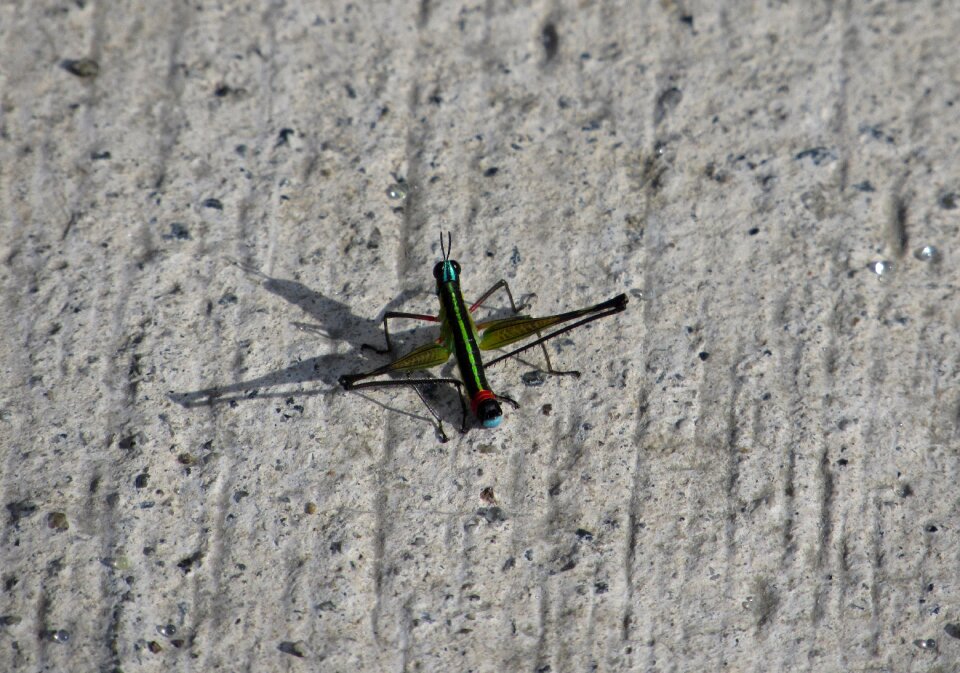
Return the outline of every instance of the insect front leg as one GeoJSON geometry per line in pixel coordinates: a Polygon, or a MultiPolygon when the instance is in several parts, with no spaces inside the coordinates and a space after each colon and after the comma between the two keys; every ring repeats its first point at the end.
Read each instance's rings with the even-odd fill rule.
{"type": "Polygon", "coordinates": [[[508,283],[505,279],[501,279],[490,288],[475,302],[470,306],[469,311],[472,313],[482,305],[493,293],[502,288],[505,290],[509,299],[513,313],[516,314],[529,306],[526,304],[522,304],[518,307],[515,302],[510,289],[508,283]]]}
{"type": "Polygon", "coordinates": [[[381,349],[371,344],[365,343],[361,345],[362,349],[372,350],[380,354],[385,354],[392,351],[392,347],[388,325],[388,319],[405,318],[433,322],[439,322],[438,317],[424,314],[416,314],[403,312],[389,311],[384,314],[383,323],[386,345],[386,349],[381,349]]]}

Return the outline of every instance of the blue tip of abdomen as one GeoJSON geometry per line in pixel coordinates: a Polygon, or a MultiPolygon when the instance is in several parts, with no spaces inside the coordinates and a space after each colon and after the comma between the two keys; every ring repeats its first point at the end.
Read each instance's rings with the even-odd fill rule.
{"type": "Polygon", "coordinates": [[[502,420],[502,416],[499,416],[482,421],[483,427],[488,428],[494,428],[499,426],[502,420]]]}

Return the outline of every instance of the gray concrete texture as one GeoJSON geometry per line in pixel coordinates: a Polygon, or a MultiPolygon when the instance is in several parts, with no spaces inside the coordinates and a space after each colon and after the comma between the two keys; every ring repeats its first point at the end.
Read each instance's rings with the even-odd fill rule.
{"type": "MultiPolygon", "coordinates": [[[[960,163],[960,4],[951,2],[515,2],[111,3],[60,0],[0,4],[0,205],[3,338],[0,342],[0,671],[958,671],[960,658],[960,163]],[[490,369],[491,385],[520,402],[497,430],[456,431],[460,411],[452,389],[427,391],[452,438],[441,444],[431,415],[410,388],[344,393],[336,379],[388,361],[359,347],[379,340],[383,310],[436,312],[431,270],[448,229],[469,300],[501,278],[541,316],[628,293],[628,309],[551,341],[553,362],[584,374],[526,386],[521,377],[543,363],[536,350],[490,369]]],[[[396,323],[400,351],[437,337],[435,325],[396,323]]],[[[504,316],[509,303],[499,294],[484,315],[504,316]]]]}

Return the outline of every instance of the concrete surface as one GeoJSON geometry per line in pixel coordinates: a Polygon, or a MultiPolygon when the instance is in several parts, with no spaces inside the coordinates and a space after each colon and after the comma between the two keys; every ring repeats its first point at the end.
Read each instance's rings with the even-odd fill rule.
{"type": "MultiPolygon", "coordinates": [[[[66,1],[0,4],[0,197],[2,300],[0,432],[0,671],[957,671],[960,652],[960,284],[956,255],[960,214],[960,4],[945,2],[532,2],[116,3],[66,1]],[[469,299],[502,277],[542,315],[629,293],[629,310],[553,342],[556,365],[581,368],[585,376],[526,387],[520,377],[540,363],[537,354],[490,369],[491,384],[521,401],[496,431],[475,430],[442,445],[426,410],[411,391],[341,392],[336,378],[386,361],[358,347],[377,339],[383,309],[434,312],[431,271],[443,230],[450,230],[469,299]]],[[[431,339],[431,327],[397,325],[404,347],[431,339]]],[[[458,419],[455,399],[441,390],[433,399],[451,429],[458,419]]]]}

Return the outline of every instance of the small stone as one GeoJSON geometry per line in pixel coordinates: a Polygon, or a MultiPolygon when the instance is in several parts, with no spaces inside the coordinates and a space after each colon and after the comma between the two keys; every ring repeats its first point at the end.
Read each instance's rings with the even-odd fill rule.
{"type": "Polygon", "coordinates": [[[289,641],[283,641],[278,645],[278,649],[282,652],[301,658],[305,657],[305,647],[302,641],[293,642],[289,641]]]}
{"type": "Polygon", "coordinates": [[[62,512],[53,512],[47,515],[47,524],[49,528],[57,530],[64,531],[69,529],[69,523],[66,514],[62,512]]]}

